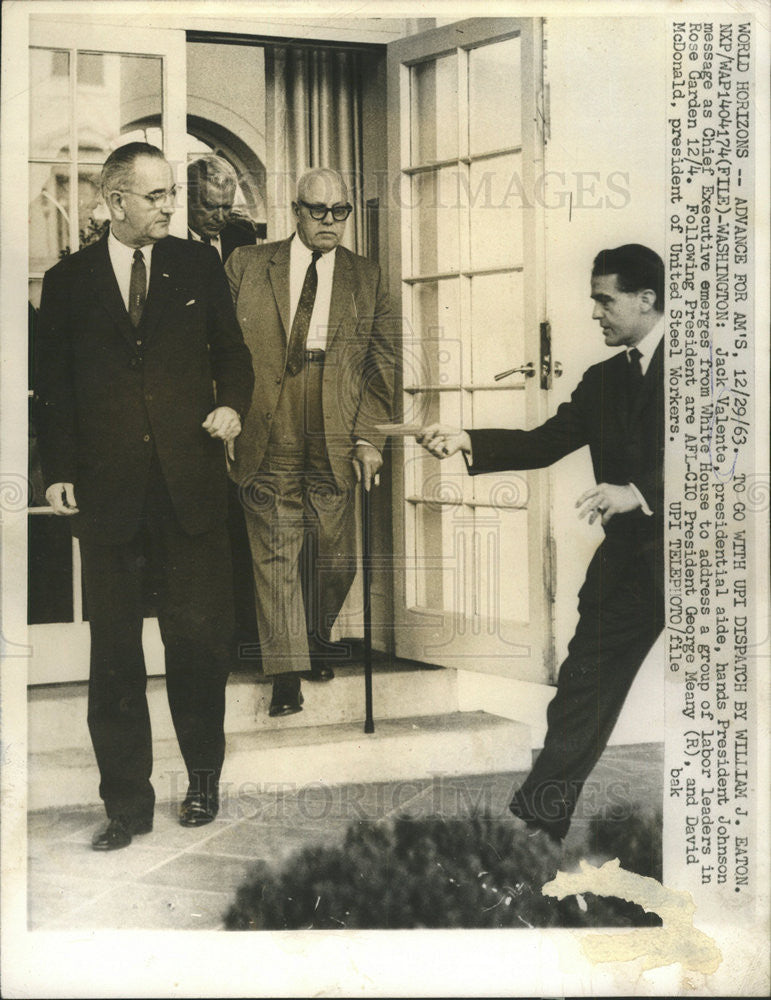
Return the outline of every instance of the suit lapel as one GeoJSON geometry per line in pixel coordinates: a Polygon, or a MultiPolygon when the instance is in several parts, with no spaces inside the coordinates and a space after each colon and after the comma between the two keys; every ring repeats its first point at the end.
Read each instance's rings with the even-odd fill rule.
{"type": "Polygon", "coordinates": [[[284,332],[286,345],[288,343],[289,336],[290,288],[289,263],[290,259],[290,240],[288,239],[279,244],[268,266],[268,274],[277,308],[284,332]]]}
{"type": "Polygon", "coordinates": [[[346,318],[353,312],[356,317],[356,306],[353,288],[350,259],[340,246],[336,252],[330,306],[327,339],[327,351],[330,348],[338,331],[346,318]]]}
{"type": "Polygon", "coordinates": [[[107,242],[106,235],[94,248],[93,259],[91,270],[94,295],[109,315],[117,329],[133,348],[135,339],[135,332],[125,307],[110,259],[107,242]]]}
{"type": "Polygon", "coordinates": [[[150,339],[157,328],[169,301],[169,290],[172,286],[174,271],[174,261],[169,252],[170,246],[167,240],[161,240],[154,246],[151,257],[150,278],[146,303],[141,323],[142,332],[145,340],[150,339]]]}
{"type": "Polygon", "coordinates": [[[653,354],[643,379],[642,387],[636,398],[631,415],[632,422],[639,419],[640,414],[651,397],[656,395],[656,391],[661,382],[663,371],[663,337],[653,354]]]}

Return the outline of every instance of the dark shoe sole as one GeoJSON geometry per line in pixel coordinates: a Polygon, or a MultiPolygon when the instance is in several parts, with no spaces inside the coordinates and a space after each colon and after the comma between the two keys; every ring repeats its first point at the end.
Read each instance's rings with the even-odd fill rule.
{"type": "Polygon", "coordinates": [[[328,682],[334,679],[335,675],[332,668],[326,668],[321,671],[313,671],[303,672],[301,676],[304,679],[316,683],[328,682]]]}
{"type": "Polygon", "coordinates": [[[296,714],[302,711],[302,703],[294,703],[292,704],[285,704],[271,705],[268,713],[269,717],[282,717],[296,714]]]}
{"type": "Polygon", "coordinates": [[[181,826],[190,828],[203,826],[213,822],[217,814],[213,814],[201,812],[196,814],[180,815],[179,822],[181,826]]]}
{"type": "Polygon", "coordinates": [[[147,834],[152,832],[153,826],[152,820],[128,824],[126,831],[126,836],[122,838],[102,839],[106,835],[106,830],[92,838],[91,846],[94,851],[101,852],[105,852],[117,850],[130,846],[133,836],[147,834]]]}

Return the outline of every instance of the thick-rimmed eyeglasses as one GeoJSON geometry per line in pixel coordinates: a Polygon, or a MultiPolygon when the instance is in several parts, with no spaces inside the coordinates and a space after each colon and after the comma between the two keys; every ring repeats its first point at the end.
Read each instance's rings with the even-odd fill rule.
{"type": "Polygon", "coordinates": [[[175,202],[178,192],[175,185],[172,188],[146,194],[128,189],[120,190],[122,194],[130,193],[147,201],[156,209],[168,201],[175,202]]]}
{"type": "Polygon", "coordinates": [[[346,220],[350,214],[353,207],[349,204],[330,206],[317,203],[311,204],[299,199],[298,203],[307,209],[312,219],[319,221],[325,220],[329,212],[335,222],[341,222],[346,220]]]}

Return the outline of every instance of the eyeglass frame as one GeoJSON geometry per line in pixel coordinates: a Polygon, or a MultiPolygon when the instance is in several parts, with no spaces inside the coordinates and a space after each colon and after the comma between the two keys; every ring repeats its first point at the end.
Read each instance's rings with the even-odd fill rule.
{"type": "Polygon", "coordinates": [[[161,192],[146,194],[128,189],[116,189],[118,193],[124,194],[129,193],[148,201],[153,208],[159,208],[169,200],[175,203],[179,192],[177,186],[173,185],[171,189],[165,189],[161,192]]]}
{"type": "Polygon", "coordinates": [[[343,222],[347,220],[353,210],[353,206],[349,203],[342,205],[329,206],[319,203],[312,204],[298,198],[298,204],[305,207],[314,221],[325,221],[328,214],[330,213],[334,222],[343,222]],[[336,218],[335,211],[345,211],[345,215],[341,218],[336,218]],[[322,208],[323,210],[321,215],[317,214],[322,208]]]}

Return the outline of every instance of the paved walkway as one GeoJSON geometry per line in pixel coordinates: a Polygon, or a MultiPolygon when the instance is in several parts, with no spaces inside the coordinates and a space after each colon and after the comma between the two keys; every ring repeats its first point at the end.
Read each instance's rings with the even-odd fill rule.
{"type": "MultiPolygon", "coordinates": [[[[350,823],[401,814],[460,816],[479,810],[508,817],[507,805],[523,774],[509,772],[454,778],[439,775],[423,780],[329,786],[279,787],[256,783],[236,796],[225,789],[220,815],[214,823],[198,829],[180,828],[176,818],[177,804],[157,804],[153,832],[136,838],[128,849],[100,854],[89,849],[91,837],[105,822],[102,808],[74,809],[63,813],[46,810],[30,814],[28,830],[29,866],[29,929],[218,929],[239,885],[258,861],[279,864],[294,851],[309,845],[340,843],[350,823]]],[[[647,811],[662,807],[663,748],[659,745],[609,748],[589,781],[568,841],[584,836],[590,817],[609,803],[637,803],[647,811]]]]}

